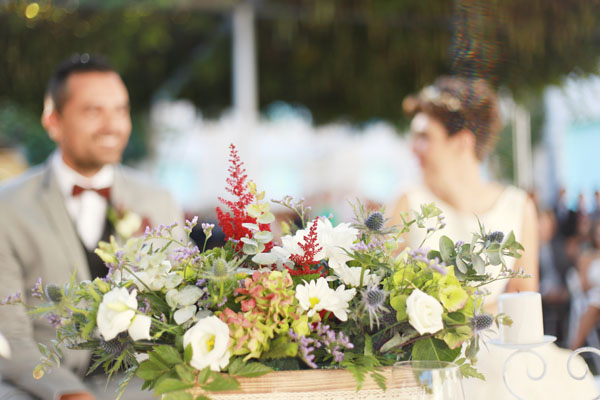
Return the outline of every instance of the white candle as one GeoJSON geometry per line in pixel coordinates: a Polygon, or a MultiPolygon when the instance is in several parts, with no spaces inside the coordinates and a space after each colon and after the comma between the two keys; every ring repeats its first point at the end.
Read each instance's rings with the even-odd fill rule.
{"type": "Polygon", "coordinates": [[[543,324],[541,295],[536,292],[522,292],[518,293],[507,293],[499,295],[498,306],[498,311],[507,315],[513,320],[512,326],[500,325],[500,338],[503,343],[518,344],[522,344],[539,343],[543,341],[543,324]]]}

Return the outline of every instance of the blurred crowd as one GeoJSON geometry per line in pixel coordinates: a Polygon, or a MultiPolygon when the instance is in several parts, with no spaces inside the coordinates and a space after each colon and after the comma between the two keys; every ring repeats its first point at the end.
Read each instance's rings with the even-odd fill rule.
{"type": "MultiPolygon", "coordinates": [[[[600,345],[595,328],[595,314],[586,316],[588,310],[600,307],[600,297],[596,292],[600,293],[600,191],[595,191],[591,206],[583,194],[579,194],[576,208],[567,206],[565,189],[561,188],[558,192],[554,206],[550,208],[542,208],[538,202],[540,290],[543,300],[544,322],[545,334],[556,336],[558,344],[564,347],[580,347],[586,344],[596,346],[600,345]],[[589,327],[584,327],[586,318],[594,319],[589,327]]],[[[535,193],[531,196],[536,200],[535,193]]]]}

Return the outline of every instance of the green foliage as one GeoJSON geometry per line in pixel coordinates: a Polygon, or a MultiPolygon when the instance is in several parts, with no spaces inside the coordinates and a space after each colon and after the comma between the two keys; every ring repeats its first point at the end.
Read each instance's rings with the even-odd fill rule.
{"type": "Polygon", "coordinates": [[[368,373],[382,389],[386,389],[385,377],[381,373],[381,369],[384,365],[383,362],[387,362],[371,354],[363,354],[351,352],[346,352],[344,361],[340,364],[345,368],[352,373],[357,383],[357,391],[361,389],[368,373]]]}
{"type": "Polygon", "coordinates": [[[413,346],[411,358],[417,360],[433,360],[446,361],[453,362],[460,353],[460,348],[450,349],[444,341],[430,337],[417,341],[413,346]]]}

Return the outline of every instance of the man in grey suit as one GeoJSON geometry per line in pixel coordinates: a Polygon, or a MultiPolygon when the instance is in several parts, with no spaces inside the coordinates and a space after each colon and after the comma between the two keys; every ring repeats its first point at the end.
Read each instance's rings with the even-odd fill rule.
{"type": "MultiPolygon", "coordinates": [[[[128,92],[118,73],[103,59],[85,54],[73,56],[58,66],[49,82],[47,94],[48,102],[42,121],[58,150],[42,165],[33,168],[0,188],[0,300],[20,290],[26,303],[32,303],[31,290],[39,277],[46,283],[66,283],[75,269],[79,281],[105,275],[107,271],[93,251],[99,240],[107,238],[113,228],[107,218],[107,210],[112,207],[136,213],[154,225],[182,222],[182,213],[168,193],[153,186],[119,163],[131,131],[128,92]]],[[[0,399],[34,399],[87,400],[95,398],[82,379],[89,364],[89,353],[82,351],[65,350],[63,362],[40,380],[34,380],[32,373],[40,358],[37,343],[48,343],[55,335],[55,330],[47,322],[29,318],[23,305],[0,307],[0,330],[8,339],[12,352],[12,360],[0,359],[0,399]]]]}

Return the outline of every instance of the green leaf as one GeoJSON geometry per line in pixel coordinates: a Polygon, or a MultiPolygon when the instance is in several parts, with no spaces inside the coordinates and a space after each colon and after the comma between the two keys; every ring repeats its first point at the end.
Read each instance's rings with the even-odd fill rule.
{"type": "Polygon", "coordinates": [[[458,271],[463,274],[466,274],[468,270],[468,268],[464,261],[463,261],[461,257],[456,257],[455,261],[458,271]]]}
{"type": "Polygon", "coordinates": [[[193,355],[193,350],[191,344],[189,344],[185,347],[184,354],[184,361],[189,364],[191,362],[193,355]]]}
{"type": "Polygon", "coordinates": [[[211,371],[210,372],[210,367],[206,367],[198,373],[198,382],[201,384],[205,384],[207,381],[210,375],[211,371]]]}
{"type": "Polygon", "coordinates": [[[240,357],[235,357],[229,364],[227,370],[230,375],[237,375],[237,372],[242,368],[244,364],[242,358],[240,357]]]}
{"type": "Polygon", "coordinates": [[[237,371],[236,376],[245,377],[256,377],[264,375],[268,373],[273,372],[273,369],[262,364],[257,362],[245,364],[242,368],[237,371]]]}
{"type": "Polygon", "coordinates": [[[194,399],[193,395],[185,391],[175,391],[177,392],[173,392],[165,394],[161,397],[161,400],[192,400],[194,399]]]}
{"type": "Polygon", "coordinates": [[[240,386],[238,381],[233,377],[224,377],[218,373],[214,373],[210,376],[214,379],[201,387],[205,390],[210,391],[222,391],[237,390],[240,386]]]}
{"type": "Polygon", "coordinates": [[[390,303],[391,307],[397,312],[396,315],[397,321],[400,322],[404,321],[408,319],[408,315],[406,309],[406,302],[409,295],[398,295],[391,298],[390,303]]]}
{"type": "Polygon", "coordinates": [[[493,243],[486,251],[486,253],[489,258],[491,264],[494,265],[499,265],[502,263],[502,259],[500,253],[500,245],[497,243],[493,243]]]}
{"type": "Polygon", "coordinates": [[[144,380],[153,380],[164,374],[166,372],[168,372],[168,369],[164,368],[159,365],[147,360],[140,364],[137,370],[137,376],[144,380]]]}
{"type": "Polygon", "coordinates": [[[448,346],[444,341],[430,337],[419,340],[414,343],[411,355],[412,359],[423,360],[430,360],[453,361],[460,353],[460,348],[452,350],[448,346]]]}
{"type": "Polygon", "coordinates": [[[450,238],[444,235],[440,237],[439,244],[439,250],[443,261],[448,262],[455,256],[454,248],[454,244],[450,238]]]}
{"type": "Polygon", "coordinates": [[[183,390],[188,389],[194,386],[193,384],[183,382],[179,379],[167,378],[158,383],[155,389],[154,393],[158,395],[159,394],[183,390]]]}
{"type": "Polygon", "coordinates": [[[194,381],[195,376],[194,372],[195,370],[191,367],[181,364],[179,364],[174,367],[177,373],[177,374],[182,380],[183,381],[187,383],[193,383],[194,381]]]}
{"type": "Polygon", "coordinates": [[[148,362],[149,361],[157,365],[162,369],[166,370],[170,368],[154,351],[148,352],[149,358],[148,362]]]}
{"type": "Polygon", "coordinates": [[[291,342],[289,337],[287,336],[279,336],[271,342],[270,349],[262,354],[265,359],[270,359],[291,357],[295,357],[298,352],[298,344],[291,342]]]}
{"type": "Polygon", "coordinates": [[[472,365],[468,363],[465,363],[460,365],[460,370],[463,377],[470,377],[477,378],[483,380],[485,380],[485,376],[477,371],[472,365]]]}
{"type": "Polygon", "coordinates": [[[183,360],[179,352],[173,347],[169,346],[162,345],[157,347],[152,351],[162,360],[167,364],[171,366],[182,363],[183,360]]]}
{"type": "Polygon", "coordinates": [[[477,254],[473,254],[472,257],[472,261],[473,267],[475,270],[477,274],[481,275],[485,274],[485,261],[477,254]]]}

